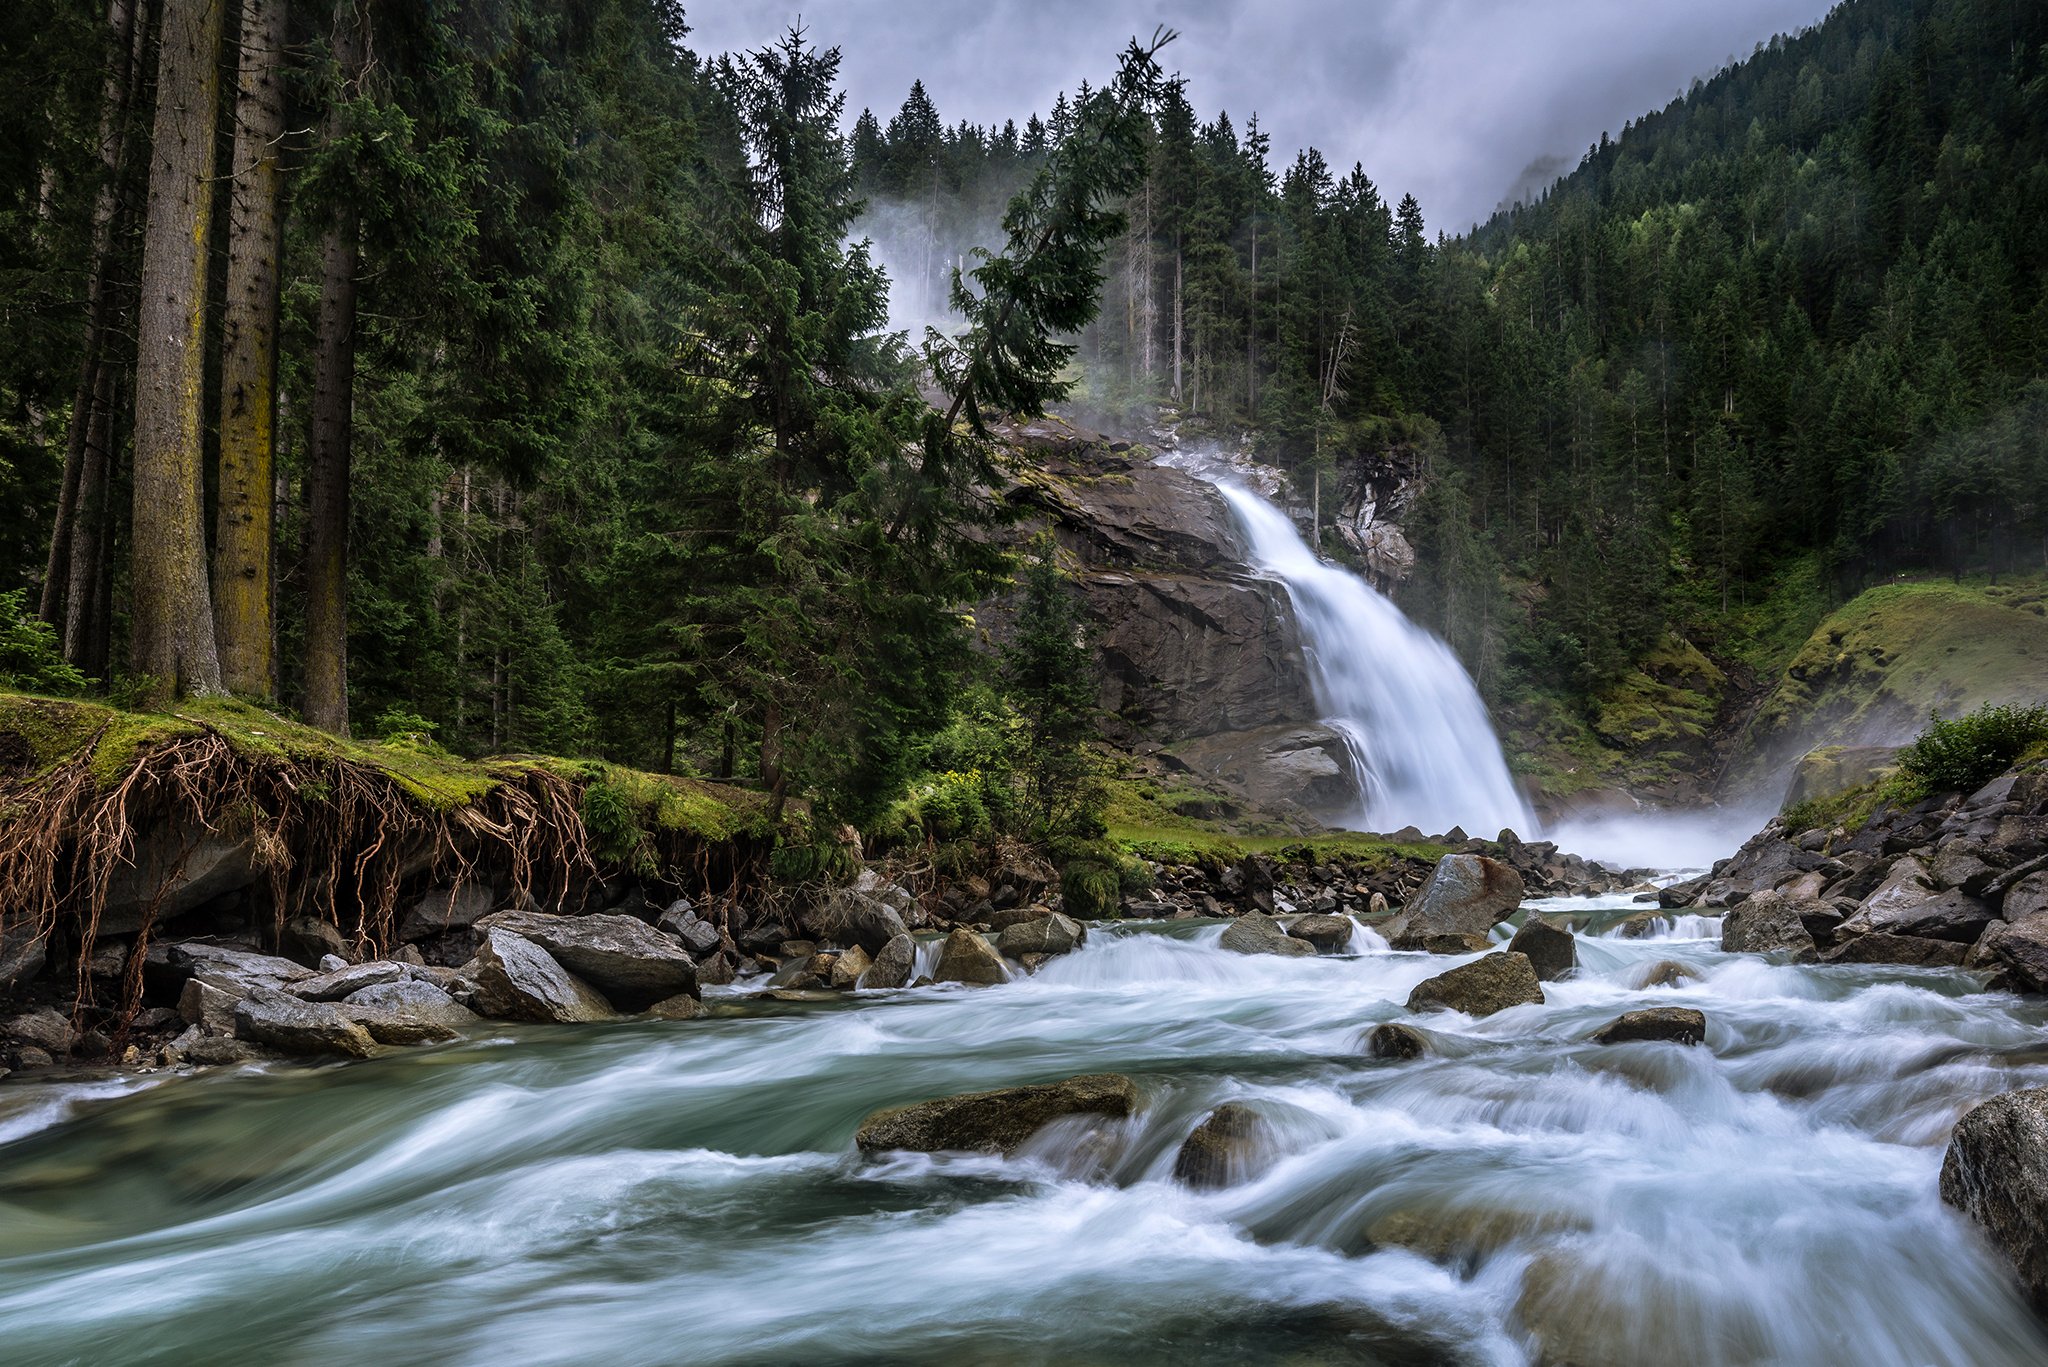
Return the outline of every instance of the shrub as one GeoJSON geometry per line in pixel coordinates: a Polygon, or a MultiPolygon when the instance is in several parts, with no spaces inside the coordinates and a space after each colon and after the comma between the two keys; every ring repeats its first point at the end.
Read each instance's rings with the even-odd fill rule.
{"type": "Polygon", "coordinates": [[[48,694],[73,695],[83,691],[90,682],[62,657],[55,631],[27,609],[25,589],[0,594],[0,689],[48,694]]]}
{"type": "Polygon", "coordinates": [[[1122,874],[1117,865],[1092,858],[1077,858],[1066,863],[1061,876],[1061,889],[1066,914],[1079,919],[1094,920],[1115,915],[1120,905],[1122,890],[1122,874]]]}
{"type": "Polygon", "coordinates": [[[2048,739],[2048,707],[1985,706],[1954,720],[1933,716],[1928,726],[1898,757],[1899,773],[1911,792],[1921,797],[1938,793],[1975,791],[2017,761],[2032,746],[2048,739]]]}

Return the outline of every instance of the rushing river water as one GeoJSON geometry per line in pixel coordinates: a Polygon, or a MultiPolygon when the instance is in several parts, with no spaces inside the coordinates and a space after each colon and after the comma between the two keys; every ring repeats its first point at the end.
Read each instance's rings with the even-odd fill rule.
{"type": "MultiPolygon", "coordinates": [[[[1718,952],[1713,922],[1688,917],[1661,941],[1581,936],[1582,976],[1545,987],[1549,1001],[1484,1018],[1408,1016],[1402,999],[1451,960],[1387,952],[1362,930],[1353,957],[1303,960],[1226,954],[1214,925],[1098,927],[1086,948],[1004,988],[927,988],[814,1006],[747,1002],[697,1022],[519,1030],[363,1063],[0,1089],[0,1359],[10,1364],[838,1364],[1525,1363],[1538,1351],[1575,1363],[2040,1364],[2048,1345],[1992,1255],[1935,1194],[1943,1141],[1964,1108],[2008,1087],[2048,1083],[2043,1011],[1952,972],[1792,967],[1718,952]],[[1092,1136],[1055,1129],[1023,1157],[858,1158],[851,1135],[875,1106],[1106,1069],[1133,1074],[1144,1096],[1138,1117],[1092,1136]],[[1169,1179],[1177,1145],[1212,1105],[1247,1099],[1270,1121],[1269,1165],[1242,1186],[1194,1193],[1169,1179]],[[1590,1045],[1586,1036],[1622,1009],[1687,1004],[1708,1013],[1708,1047],[1590,1045]],[[1415,1020],[1437,1051],[1414,1062],[1373,1061],[1360,1046],[1373,1024],[1415,1020]],[[1676,988],[1634,986],[1667,958],[1700,975],[1676,988]]],[[[1625,904],[1543,903],[1602,923],[1625,904]]]]}

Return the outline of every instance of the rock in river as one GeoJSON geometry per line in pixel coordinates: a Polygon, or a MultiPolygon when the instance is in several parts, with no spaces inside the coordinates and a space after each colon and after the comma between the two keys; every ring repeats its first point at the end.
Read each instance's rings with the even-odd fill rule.
{"type": "Polygon", "coordinates": [[[2036,1312],[2048,1315],[2048,1088],[2008,1092],[1973,1109],[1957,1124],[1942,1164],[1939,1189],[1942,1199],[1972,1219],[2011,1262],[2036,1312]]]}
{"type": "Polygon", "coordinates": [[[565,969],[596,988],[610,1003],[629,1011],[641,1010],[674,994],[698,995],[695,963],[675,942],[635,917],[611,914],[571,917],[512,910],[487,917],[478,923],[482,929],[508,931],[538,945],[565,969]]]}
{"type": "Polygon", "coordinates": [[[895,1150],[1011,1153],[1048,1122],[1064,1116],[1092,1114],[1121,1119],[1130,1115],[1136,1106],[1136,1086],[1127,1076],[1093,1073],[1058,1082],[973,1093],[880,1110],[865,1117],[856,1134],[856,1145],[865,1153],[895,1150]]]}
{"type": "Polygon", "coordinates": [[[1265,1122],[1253,1108],[1243,1102],[1231,1101],[1218,1106],[1192,1131],[1177,1153],[1174,1169],[1175,1179],[1191,1187],[1205,1189],[1227,1187],[1252,1176],[1265,1122]]]}
{"type": "Polygon", "coordinates": [[[476,997],[478,1008],[488,1016],[543,1022],[568,1023],[608,1020],[614,1015],[611,1005],[600,993],[566,969],[537,944],[501,927],[487,930],[476,957],[462,972],[478,985],[476,997]]]}
{"type": "Polygon", "coordinates": [[[933,975],[935,981],[964,983],[974,985],[996,985],[1009,981],[1009,973],[1000,956],[981,935],[960,927],[952,931],[942,945],[933,975]]]}
{"type": "Polygon", "coordinates": [[[1522,876],[1509,865],[1478,854],[1460,853],[1443,856],[1415,898],[1405,909],[1390,938],[1395,949],[1426,948],[1430,936],[1485,936],[1496,923],[1512,915],[1525,895],[1522,876]]]}
{"type": "Polygon", "coordinates": [[[1527,955],[1503,950],[1426,980],[1415,988],[1406,1002],[1411,1010],[1449,1009],[1480,1017],[1520,1004],[1541,1004],[1545,999],[1534,967],[1527,955]]]}
{"type": "Polygon", "coordinates": [[[998,938],[998,947],[1003,955],[1014,958],[1027,954],[1053,955],[1069,952],[1085,940],[1086,930],[1080,923],[1063,914],[1053,913],[1035,919],[1009,925],[1003,928],[998,938]]]}
{"type": "Polygon", "coordinates": [[[1706,1023],[1704,1013],[1690,1008],[1657,1007],[1628,1012],[1601,1027],[1592,1037],[1594,1043],[1611,1044],[1634,1042],[1668,1042],[1690,1045],[1703,1042],[1706,1023]]]}
{"type": "Polygon", "coordinates": [[[367,1028],[333,1004],[305,1001],[270,987],[258,987],[234,1007],[237,1037],[294,1054],[327,1054],[366,1058],[375,1052],[375,1040],[367,1028]]]}
{"type": "Polygon", "coordinates": [[[1817,946],[1800,915],[1808,904],[1799,900],[1764,893],[1730,910],[1723,917],[1721,947],[1726,952],[1787,952],[1794,963],[1811,963],[1817,956],[1817,946]]]}
{"type": "Polygon", "coordinates": [[[1292,938],[1275,919],[1255,911],[1242,916],[1225,929],[1220,942],[1222,949],[1241,954],[1274,954],[1286,956],[1315,955],[1315,947],[1305,941],[1292,938]]]}
{"type": "Polygon", "coordinates": [[[1577,967],[1576,941],[1571,932],[1540,917],[1531,915],[1509,943],[1510,951],[1527,955],[1541,981],[1556,981],[1569,976],[1577,967]]]}
{"type": "Polygon", "coordinates": [[[1388,1022],[1375,1027],[1368,1037],[1368,1051],[1372,1057],[1387,1060],[1399,1060],[1420,1057],[1426,1052],[1426,1036],[1411,1026],[1397,1022],[1388,1022]]]}
{"type": "Polygon", "coordinates": [[[1292,937],[1309,942],[1321,953],[1342,954],[1348,950],[1358,925],[1350,916],[1329,914],[1306,914],[1296,917],[1286,929],[1292,937]]]}
{"type": "Polygon", "coordinates": [[[869,968],[860,977],[857,986],[864,989],[887,989],[904,987],[909,983],[915,967],[916,953],[916,940],[906,932],[892,938],[874,958],[869,968]]]}

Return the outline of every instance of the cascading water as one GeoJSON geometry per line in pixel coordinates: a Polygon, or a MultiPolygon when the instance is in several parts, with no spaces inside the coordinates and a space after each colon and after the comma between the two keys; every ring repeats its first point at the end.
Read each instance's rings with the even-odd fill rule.
{"type": "Polygon", "coordinates": [[[1483,701],[1452,651],[1357,576],[1320,560],[1282,510],[1237,482],[1221,478],[1214,482],[1245,530],[1255,568],[1286,586],[1310,662],[1316,698],[1329,726],[1347,738],[1360,779],[1359,809],[1351,818],[1362,830],[1390,831],[1410,825],[1439,834],[1457,826],[1488,837],[1503,827],[1533,834],[1535,819],[1514,785],[1483,701]]]}

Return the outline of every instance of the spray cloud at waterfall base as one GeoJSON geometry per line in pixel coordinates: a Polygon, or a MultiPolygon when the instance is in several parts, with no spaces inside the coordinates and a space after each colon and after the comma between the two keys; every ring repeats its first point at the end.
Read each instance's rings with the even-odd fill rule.
{"type": "Polygon", "coordinates": [[[1214,483],[1245,535],[1252,568],[1284,585],[1295,615],[1321,720],[1345,739],[1359,783],[1357,808],[1339,818],[1363,830],[1393,831],[1411,825],[1432,834],[1458,827],[1483,836],[1505,829],[1533,835],[1537,820],[1513,782],[1483,700],[1451,650],[1358,576],[1318,558],[1283,510],[1202,457],[1182,456],[1175,462],[1214,483]]]}

